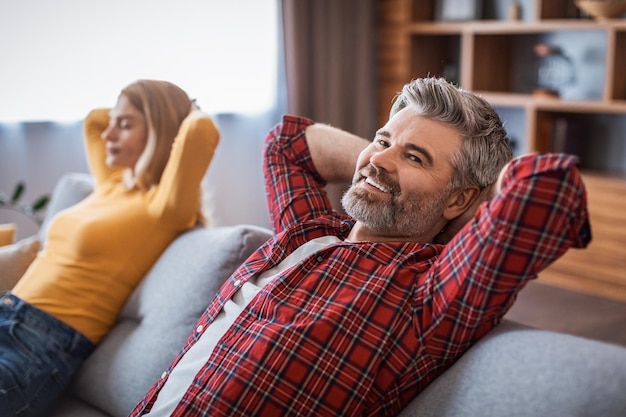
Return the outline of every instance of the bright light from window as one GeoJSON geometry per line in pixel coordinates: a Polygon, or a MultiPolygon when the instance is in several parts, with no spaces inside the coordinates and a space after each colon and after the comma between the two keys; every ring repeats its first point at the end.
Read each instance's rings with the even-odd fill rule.
{"type": "Polygon", "coordinates": [[[276,85],[277,37],[277,17],[276,0],[113,0],[101,1],[69,0],[3,0],[0,4],[0,46],[0,121],[42,120],[67,121],[82,119],[92,107],[113,106],[120,90],[132,81],[142,78],[164,79],[176,83],[196,99],[203,110],[210,113],[228,112],[254,113],[266,110],[274,105],[276,85]]]}

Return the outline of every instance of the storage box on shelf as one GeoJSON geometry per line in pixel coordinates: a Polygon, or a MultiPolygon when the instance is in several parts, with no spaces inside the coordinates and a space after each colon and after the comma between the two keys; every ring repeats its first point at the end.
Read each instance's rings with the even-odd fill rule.
{"type": "MultiPolygon", "coordinates": [[[[481,2],[490,8],[486,17],[465,21],[435,21],[440,0],[380,0],[379,125],[384,124],[388,116],[389,103],[407,80],[418,77],[443,76],[459,83],[462,87],[479,93],[495,106],[507,121],[507,128],[518,143],[517,152],[542,151],[568,151],[580,154],[592,203],[592,226],[594,230],[594,241],[587,253],[593,255],[602,251],[606,244],[626,244],[626,230],[610,228],[611,221],[625,221],[626,203],[620,194],[626,187],[626,19],[620,18],[598,20],[582,17],[572,0],[520,0],[521,16],[520,20],[510,20],[504,9],[512,4],[509,0],[481,2]],[[576,54],[575,81],[562,88],[561,98],[534,96],[539,62],[532,48],[539,43],[552,43],[576,54]],[[612,207],[613,215],[602,214],[600,206],[612,207]]],[[[587,290],[605,295],[617,294],[626,300],[626,281],[602,270],[587,290]]],[[[575,272],[566,259],[545,273],[547,281],[551,270],[562,269],[556,282],[561,285],[568,284],[562,271],[575,272]]],[[[626,254],[611,254],[610,268],[626,270],[626,254]]],[[[579,289],[585,285],[580,283],[573,285],[579,289]]]]}

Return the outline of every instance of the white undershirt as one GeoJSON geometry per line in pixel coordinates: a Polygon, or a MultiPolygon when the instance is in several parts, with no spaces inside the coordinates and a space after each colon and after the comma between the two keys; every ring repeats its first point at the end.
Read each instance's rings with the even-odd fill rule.
{"type": "MultiPolygon", "coordinates": [[[[146,415],[151,417],[160,416],[170,416],[193,381],[195,376],[206,362],[217,343],[235,321],[238,316],[262,288],[280,274],[306,257],[339,240],[336,236],[327,236],[311,240],[298,248],[276,266],[255,277],[250,278],[226,303],[215,319],[196,342],[175,366],[161,390],[150,412],[146,415]]],[[[196,331],[203,330],[199,327],[196,331]]]]}

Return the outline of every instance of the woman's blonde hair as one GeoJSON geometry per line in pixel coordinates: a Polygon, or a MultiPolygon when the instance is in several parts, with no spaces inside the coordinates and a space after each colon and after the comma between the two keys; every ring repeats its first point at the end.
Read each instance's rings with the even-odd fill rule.
{"type": "MultiPolygon", "coordinates": [[[[130,84],[120,91],[120,96],[125,96],[136,109],[142,113],[146,121],[147,135],[146,145],[134,168],[131,181],[133,186],[143,190],[148,190],[159,183],[164,170],[169,158],[173,142],[183,121],[189,114],[195,105],[186,92],[174,84],[166,81],[158,80],[141,79],[130,84]]],[[[206,225],[206,219],[202,212],[202,201],[198,202],[198,224],[206,225]]]]}

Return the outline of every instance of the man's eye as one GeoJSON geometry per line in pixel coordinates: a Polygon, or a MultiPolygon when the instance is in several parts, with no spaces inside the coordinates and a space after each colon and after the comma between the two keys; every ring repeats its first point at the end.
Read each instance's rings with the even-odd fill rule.
{"type": "Polygon", "coordinates": [[[389,147],[389,142],[387,140],[383,139],[377,139],[377,143],[378,145],[386,148],[387,147],[389,147]]]}
{"type": "Polygon", "coordinates": [[[413,154],[409,154],[408,157],[408,159],[412,161],[420,164],[422,163],[422,159],[418,156],[413,154]]]}

